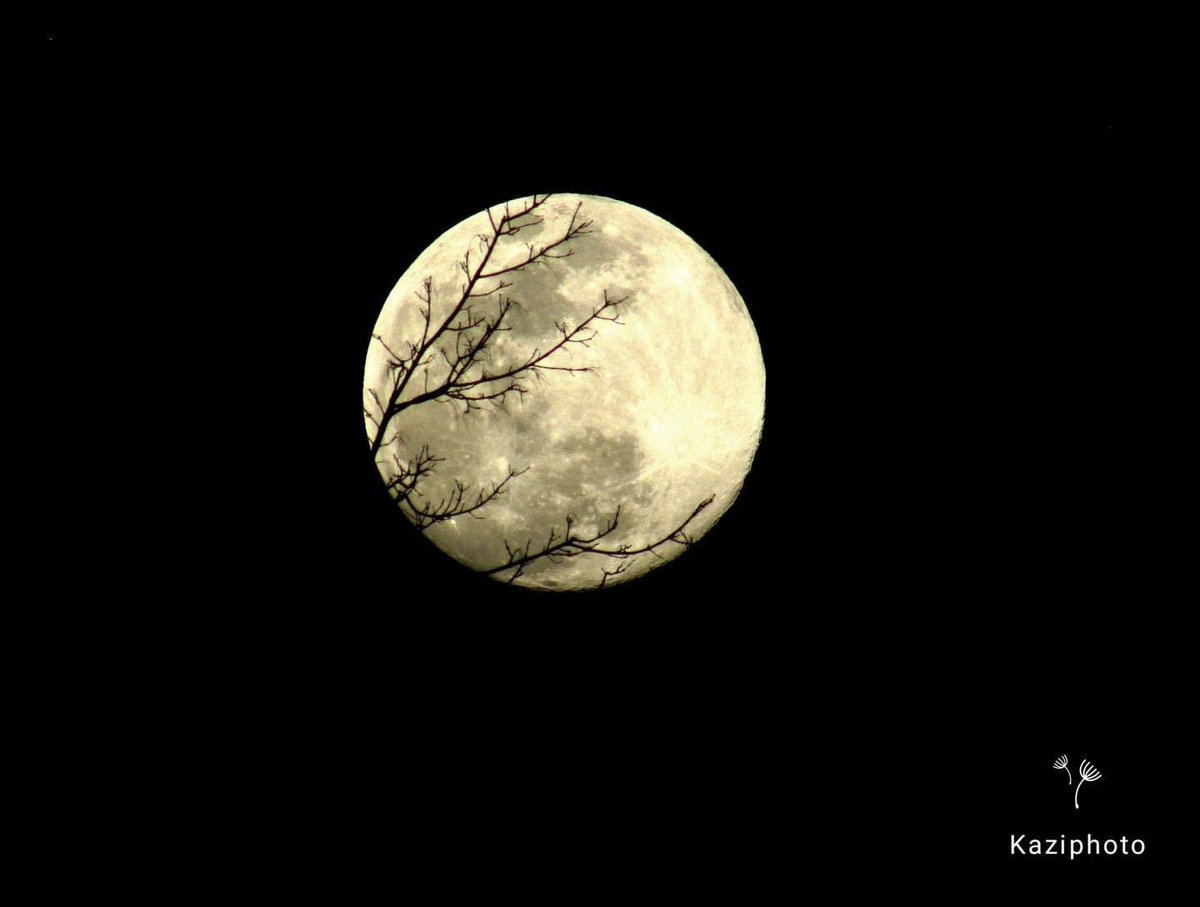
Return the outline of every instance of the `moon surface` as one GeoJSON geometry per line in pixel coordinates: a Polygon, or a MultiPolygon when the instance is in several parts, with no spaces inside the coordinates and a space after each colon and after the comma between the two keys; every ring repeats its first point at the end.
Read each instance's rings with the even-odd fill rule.
{"type": "Polygon", "coordinates": [[[368,442],[379,441],[374,462],[402,512],[443,552],[466,566],[505,582],[548,591],[579,590],[626,583],[681,554],[700,539],[733,503],[751,466],[761,433],[765,401],[765,371],[756,330],[740,294],[715,261],[693,240],[662,218],[631,204],[586,194],[525,198],[488,208],[445,232],[409,266],[383,304],[366,357],[363,406],[368,442]],[[421,396],[444,385],[463,355],[503,310],[510,305],[497,330],[479,342],[474,365],[459,374],[468,398],[485,396],[515,382],[522,388],[490,401],[421,396]],[[383,416],[405,360],[455,312],[468,288],[472,294],[451,324],[471,330],[445,330],[411,371],[390,418],[383,416]],[[477,510],[447,518],[421,519],[412,507],[429,515],[468,507],[483,498],[477,510]],[[495,237],[495,225],[532,204],[534,211],[506,221],[513,234],[495,237]],[[469,284],[494,237],[494,249],[474,286],[469,284]],[[425,280],[429,281],[430,328],[425,324],[425,280]],[[549,350],[556,350],[531,369],[519,367],[549,350]],[[581,223],[588,226],[563,244],[553,245],[581,223]],[[580,324],[575,342],[554,346],[580,324]],[[516,370],[515,377],[470,383],[516,370]]]}

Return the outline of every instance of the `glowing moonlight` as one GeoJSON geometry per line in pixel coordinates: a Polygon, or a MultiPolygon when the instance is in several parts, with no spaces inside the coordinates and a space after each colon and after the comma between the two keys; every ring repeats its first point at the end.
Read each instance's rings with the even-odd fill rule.
{"type": "Polygon", "coordinates": [[[447,555],[498,580],[544,590],[576,590],[626,582],[677,556],[702,537],[735,500],[751,465],[761,432],[766,375],[754,326],[738,292],[717,264],[683,232],[641,208],[603,197],[554,195],[523,199],[488,209],[447,231],[408,268],[388,297],[377,322],[366,360],[363,405],[368,441],[389,493],[406,517],[447,555]]]}

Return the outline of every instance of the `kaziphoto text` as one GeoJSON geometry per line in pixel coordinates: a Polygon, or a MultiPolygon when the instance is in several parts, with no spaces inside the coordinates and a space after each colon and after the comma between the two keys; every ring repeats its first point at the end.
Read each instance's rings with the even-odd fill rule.
{"type": "Polygon", "coordinates": [[[1072,860],[1079,856],[1121,855],[1126,856],[1141,856],[1145,851],[1145,842],[1139,838],[1129,839],[1123,836],[1119,840],[1111,839],[1098,839],[1089,834],[1086,839],[1060,837],[1047,839],[1029,838],[1025,835],[1010,835],[1010,856],[1065,856],[1072,860]]]}

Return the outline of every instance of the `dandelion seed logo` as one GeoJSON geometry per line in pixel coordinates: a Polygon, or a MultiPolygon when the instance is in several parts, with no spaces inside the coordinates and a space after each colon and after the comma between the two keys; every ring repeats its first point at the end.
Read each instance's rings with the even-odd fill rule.
{"type": "MultiPolygon", "coordinates": [[[[1097,838],[1089,832],[1085,837],[1068,838],[1065,833],[1057,837],[1038,838],[1025,834],[1011,834],[1009,856],[1016,858],[1027,858],[1060,857],[1073,861],[1078,858],[1105,857],[1139,857],[1145,853],[1146,843],[1143,838],[1131,838],[1126,835],[1119,838],[1097,838]]],[[[1088,759],[1081,759],[1078,768],[1078,782],[1075,786],[1074,798],[1075,810],[1079,809],[1078,793],[1084,783],[1096,781],[1104,777],[1088,759]]],[[[1067,754],[1055,758],[1052,763],[1053,770],[1067,770],[1069,786],[1073,783],[1067,754]]]]}
{"type": "Polygon", "coordinates": [[[1079,768],[1080,780],[1075,793],[1075,808],[1079,810],[1078,793],[1083,783],[1099,780],[1103,776],[1087,759],[1083,759],[1079,768]]]}
{"type": "MultiPolygon", "coordinates": [[[[1093,764],[1086,759],[1082,759],[1079,766],[1079,781],[1075,788],[1074,808],[1079,809],[1078,794],[1082,783],[1096,781],[1103,777],[1093,764]]],[[[1068,786],[1074,785],[1069,766],[1068,756],[1064,754],[1055,759],[1051,767],[1056,770],[1066,770],[1068,777],[1068,786]]]]}
{"type": "Polygon", "coordinates": [[[1053,764],[1053,768],[1057,770],[1066,769],[1068,776],[1068,782],[1069,786],[1073,784],[1070,771],[1068,764],[1068,758],[1066,754],[1062,754],[1053,764]]]}

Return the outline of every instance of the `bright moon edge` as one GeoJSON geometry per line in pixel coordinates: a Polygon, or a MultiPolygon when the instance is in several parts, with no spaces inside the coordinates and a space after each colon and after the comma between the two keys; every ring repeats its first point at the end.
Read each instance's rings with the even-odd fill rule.
{"type": "MultiPolygon", "coordinates": [[[[735,500],[753,461],[763,427],[765,372],[757,334],[741,296],[717,263],[683,232],[643,208],[595,195],[551,195],[512,200],[509,213],[538,202],[531,214],[511,219],[472,289],[471,317],[484,319],[470,331],[447,331],[413,373],[385,430],[375,461],[384,481],[402,489],[424,453],[437,458],[399,508],[438,548],[464,565],[505,582],[545,591],[572,591],[626,583],[677,557],[688,547],[670,536],[682,523],[689,542],[698,542],[735,500]],[[517,377],[524,388],[495,402],[431,399],[406,407],[406,402],[444,384],[461,349],[459,337],[482,336],[508,299],[512,303],[464,379],[509,372],[561,340],[563,332],[586,324],[588,343],[566,343],[539,367],[517,377]],[[567,538],[569,516],[571,536],[605,551],[636,550],[665,539],[652,550],[626,558],[561,548],[562,556],[533,558],[518,568],[493,570],[524,550],[532,555],[567,538]],[[433,521],[423,515],[459,498],[465,507],[499,487],[478,511],[433,521]],[[590,318],[608,299],[625,301],[601,313],[617,319],[590,318]],[[588,226],[568,241],[553,245],[581,223],[588,226]],[[616,527],[604,534],[620,508],[616,527]]],[[[503,203],[465,220],[438,237],[407,269],[385,301],[369,345],[364,376],[364,423],[372,441],[397,371],[388,366],[421,342],[426,278],[434,330],[453,312],[505,213],[503,203]]],[[[492,382],[463,393],[495,392],[503,382],[492,382]]],[[[461,309],[453,325],[466,325],[461,309]]]]}

